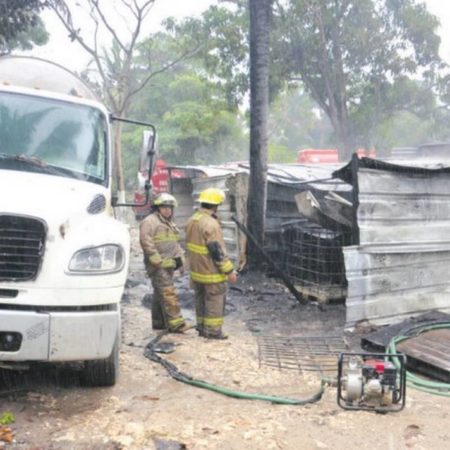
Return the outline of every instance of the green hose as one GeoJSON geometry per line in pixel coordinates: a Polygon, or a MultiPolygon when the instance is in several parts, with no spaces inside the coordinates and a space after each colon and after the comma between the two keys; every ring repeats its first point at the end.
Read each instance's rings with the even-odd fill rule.
{"type": "MultiPolygon", "coordinates": [[[[417,390],[440,396],[450,397],[450,384],[443,382],[429,381],[410,372],[406,371],[406,385],[417,390]]],[[[412,336],[399,335],[393,338],[390,342],[387,349],[387,355],[397,353],[396,347],[398,343],[411,338],[412,336]]],[[[442,323],[433,325],[424,326],[417,329],[416,336],[426,331],[445,328],[450,328],[450,323],[442,323]]],[[[392,358],[394,363],[399,370],[400,364],[395,358],[392,358]]]]}
{"type": "Polygon", "coordinates": [[[292,405],[303,405],[315,402],[320,400],[324,392],[325,383],[323,379],[319,391],[310,397],[305,399],[295,399],[283,397],[254,393],[248,393],[234,390],[216,385],[200,380],[193,379],[189,380],[180,380],[194,386],[206,389],[228,396],[235,398],[251,400],[259,400],[268,401],[275,404],[292,405]]]}
{"type": "Polygon", "coordinates": [[[162,332],[153,340],[147,344],[144,354],[147,358],[162,365],[173,379],[194,386],[205,389],[234,398],[252,400],[261,400],[270,402],[275,404],[290,405],[304,405],[316,402],[321,399],[325,389],[325,386],[329,381],[324,378],[321,381],[320,389],[310,397],[302,399],[295,399],[255,393],[249,393],[233,390],[228,388],[215,385],[202,380],[194,379],[189,375],[182,372],[171,362],[163,358],[156,353],[154,348],[157,343],[166,333],[162,332]]]}

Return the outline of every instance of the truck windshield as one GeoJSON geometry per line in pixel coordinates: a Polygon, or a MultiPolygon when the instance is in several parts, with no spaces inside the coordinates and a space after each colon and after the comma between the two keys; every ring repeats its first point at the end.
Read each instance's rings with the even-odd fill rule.
{"type": "Polygon", "coordinates": [[[90,181],[101,184],[105,184],[107,163],[106,134],[106,120],[101,111],[91,107],[36,97],[27,96],[19,94],[0,93],[0,168],[47,173],[90,181]]]}

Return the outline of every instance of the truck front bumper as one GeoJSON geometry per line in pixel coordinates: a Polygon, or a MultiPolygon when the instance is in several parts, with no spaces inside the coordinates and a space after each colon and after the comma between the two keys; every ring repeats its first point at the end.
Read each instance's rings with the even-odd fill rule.
{"type": "Polygon", "coordinates": [[[22,362],[33,361],[64,362],[103,359],[108,357],[111,353],[120,329],[120,311],[59,312],[43,312],[8,310],[0,310],[0,361],[22,362]]]}

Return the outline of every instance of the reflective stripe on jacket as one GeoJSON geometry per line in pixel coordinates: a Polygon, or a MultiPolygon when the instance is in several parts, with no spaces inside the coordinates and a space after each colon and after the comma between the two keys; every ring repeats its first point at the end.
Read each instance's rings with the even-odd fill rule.
{"type": "Polygon", "coordinates": [[[200,209],[190,218],[186,226],[186,247],[189,256],[191,275],[193,281],[203,284],[221,283],[227,280],[227,274],[233,271],[233,265],[226,253],[222,230],[219,222],[212,210],[200,209]],[[216,242],[219,244],[223,254],[223,258],[219,261],[214,261],[211,256],[207,246],[210,242],[216,242]]]}
{"type": "Polygon", "coordinates": [[[180,235],[179,229],[172,220],[167,220],[157,212],[155,212],[146,217],[140,224],[140,243],[146,257],[152,264],[159,265],[161,262],[164,268],[169,262],[173,263],[173,258],[179,257],[183,257],[183,252],[179,243],[180,235]]]}

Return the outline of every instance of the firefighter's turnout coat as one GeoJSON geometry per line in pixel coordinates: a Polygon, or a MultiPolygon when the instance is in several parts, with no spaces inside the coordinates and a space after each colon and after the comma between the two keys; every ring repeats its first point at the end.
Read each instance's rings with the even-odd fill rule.
{"type": "Polygon", "coordinates": [[[227,275],[234,270],[233,264],[227,256],[220,222],[212,210],[201,208],[190,218],[186,226],[186,248],[188,253],[191,278],[196,297],[197,327],[204,336],[220,334],[223,323],[227,275]]]}
{"type": "Polygon", "coordinates": [[[184,320],[181,315],[179,299],[173,284],[173,274],[175,269],[183,263],[183,251],[179,243],[180,235],[179,229],[173,221],[165,218],[158,212],[154,212],[145,218],[140,224],[140,243],[144,253],[144,262],[148,274],[151,279],[154,291],[152,302],[152,327],[158,329],[167,328],[174,331],[184,325],[184,320]]]}

